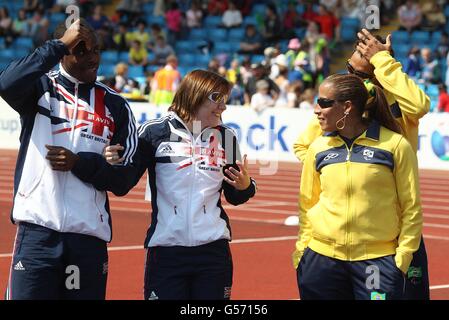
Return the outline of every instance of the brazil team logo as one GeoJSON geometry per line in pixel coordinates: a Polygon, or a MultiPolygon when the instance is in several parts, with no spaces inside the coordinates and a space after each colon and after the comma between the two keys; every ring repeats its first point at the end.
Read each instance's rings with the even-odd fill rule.
{"type": "Polygon", "coordinates": [[[371,300],[386,300],[386,293],[380,293],[376,291],[372,292],[371,293],[371,300]]]}

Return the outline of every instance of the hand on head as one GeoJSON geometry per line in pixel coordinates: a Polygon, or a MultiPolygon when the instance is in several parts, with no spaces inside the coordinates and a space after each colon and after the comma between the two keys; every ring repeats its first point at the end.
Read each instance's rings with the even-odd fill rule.
{"type": "Polygon", "coordinates": [[[356,49],[360,52],[362,56],[366,58],[368,61],[377,53],[381,51],[387,51],[391,52],[391,35],[389,34],[386,39],[386,43],[384,44],[377,39],[366,29],[362,29],[357,35],[360,41],[358,44],[356,49]]]}
{"type": "Polygon", "coordinates": [[[87,50],[90,51],[93,45],[92,40],[92,31],[86,26],[82,23],[80,19],[78,19],[65,31],[64,35],[60,39],[67,47],[71,54],[73,50],[80,42],[84,42],[87,50]]]}

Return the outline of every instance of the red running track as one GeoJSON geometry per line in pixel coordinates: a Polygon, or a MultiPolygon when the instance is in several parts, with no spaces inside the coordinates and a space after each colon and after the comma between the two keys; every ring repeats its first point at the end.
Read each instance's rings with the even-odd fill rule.
{"type": "MultiPolygon", "coordinates": [[[[233,299],[298,299],[296,283],[296,275],[291,263],[291,257],[298,228],[283,225],[284,218],[297,214],[297,197],[299,185],[300,164],[280,163],[277,172],[273,175],[262,175],[255,164],[250,166],[251,175],[256,178],[258,185],[258,194],[246,204],[239,207],[225,206],[230,217],[234,240],[231,243],[234,262],[234,272],[233,299]]],[[[125,197],[119,198],[112,196],[111,200],[114,234],[114,240],[109,244],[110,254],[109,274],[107,294],[107,299],[143,299],[143,277],[144,259],[143,242],[150,219],[150,204],[144,201],[144,179],[125,197]]],[[[429,260],[431,291],[431,299],[449,299],[449,260],[445,257],[449,249],[449,172],[420,170],[422,199],[424,207],[424,234],[429,260]]],[[[3,296],[8,278],[15,227],[9,220],[12,198],[14,165],[17,151],[0,150],[0,296],[3,296]]]]}

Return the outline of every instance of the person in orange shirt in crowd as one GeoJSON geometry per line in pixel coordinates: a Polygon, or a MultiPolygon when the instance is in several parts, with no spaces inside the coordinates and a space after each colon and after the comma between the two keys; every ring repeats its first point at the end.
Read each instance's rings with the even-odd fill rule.
{"type": "Polygon", "coordinates": [[[158,70],[155,74],[151,84],[150,102],[156,105],[169,105],[172,101],[176,91],[177,90],[181,80],[181,75],[177,69],[178,61],[175,55],[171,55],[166,58],[166,66],[158,70]]]}

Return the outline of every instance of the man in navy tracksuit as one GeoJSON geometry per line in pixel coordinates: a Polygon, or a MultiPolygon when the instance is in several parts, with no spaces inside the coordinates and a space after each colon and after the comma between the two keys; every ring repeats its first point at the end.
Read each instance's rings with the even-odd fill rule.
{"type": "MultiPolygon", "coordinates": [[[[123,167],[129,165],[137,147],[137,133],[133,116],[125,100],[107,87],[95,81],[99,64],[99,53],[98,42],[94,32],[83,20],[77,20],[67,29],[62,25],[55,31],[55,40],[49,41],[28,56],[13,62],[0,73],[0,94],[7,103],[20,114],[22,126],[20,138],[21,143],[15,172],[14,201],[11,220],[18,225],[9,280],[6,295],[6,299],[105,299],[108,268],[107,242],[111,240],[111,220],[107,194],[78,179],[73,172],[86,170],[86,164],[80,165],[84,152],[102,154],[105,145],[120,143],[123,147],[123,167]],[[49,71],[59,63],[59,71],[49,71]]],[[[119,182],[110,180],[110,189],[120,194],[114,187],[119,182]]]]}

